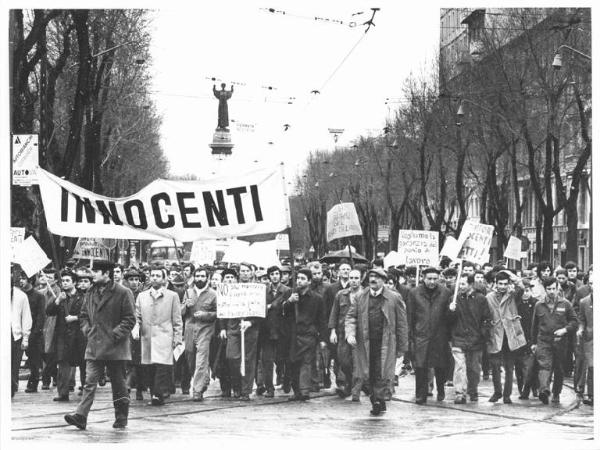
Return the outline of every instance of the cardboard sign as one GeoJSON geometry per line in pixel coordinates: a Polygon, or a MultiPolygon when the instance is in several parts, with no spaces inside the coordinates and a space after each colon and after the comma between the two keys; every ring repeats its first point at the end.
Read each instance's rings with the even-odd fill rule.
{"type": "Polygon", "coordinates": [[[39,157],[38,134],[24,134],[22,135],[12,135],[12,153],[13,157],[12,178],[12,183],[17,185],[28,186],[38,183],[36,169],[39,164],[39,157]]]}
{"type": "Polygon", "coordinates": [[[193,242],[190,256],[190,260],[195,263],[202,264],[207,264],[212,265],[216,258],[216,240],[203,240],[201,241],[195,241],[193,242]]]}
{"type": "Polygon", "coordinates": [[[221,283],[217,285],[217,317],[225,319],[232,318],[255,317],[266,317],[266,286],[261,283],[249,283],[227,284],[221,283]]]}
{"type": "Polygon", "coordinates": [[[493,225],[488,225],[469,220],[463,225],[458,242],[460,246],[459,259],[466,260],[480,265],[489,262],[489,252],[492,240],[494,229],[493,225]]]}
{"type": "Polygon", "coordinates": [[[405,263],[402,257],[395,251],[390,251],[384,258],[384,268],[386,269],[391,266],[397,266],[405,263]]]}
{"type": "Polygon", "coordinates": [[[15,262],[19,264],[28,277],[33,276],[49,264],[51,261],[39,245],[33,236],[30,236],[26,239],[15,250],[15,262]]]}
{"type": "Polygon", "coordinates": [[[24,240],[25,228],[19,227],[10,227],[10,237],[11,257],[10,261],[15,261],[15,250],[22,244],[24,240]]]}
{"type": "Polygon", "coordinates": [[[456,260],[459,252],[460,251],[460,247],[458,242],[455,238],[451,236],[447,236],[441,251],[440,252],[440,256],[446,256],[453,260],[456,260]]]}
{"type": "Polygon", "coordinates": [[[277,250],[290,250],[289,239],[289,235],[286,233],[281,233],[276,235],[276,246],[277,250]]]}
{"type": "Polygon", "coordinates": [[[95,259],[110,260],[110,249],[104,244],[103,239],[93,238],[79,238],[76,245],[73,253],[73,257],[79,259],[95,259]]]}
{"type": "Polygon", "coordinates": [[[358,235],[362,235],[362,231],[356,210],[353,203],[341,203],[333,206],[327,213],[327,242],[340,238],[358,235]]]}
{"type": "Polygon", "coordinates": [[[504,257],[520,261],[522,257],[521,254],[521,246],[522,244],[520,239],[514,236],[510,236],[507,246],[504,253],[504,257]]]}
{"type": "Polygon", "coordinates": [[[439,233],[435,231],[409,230],[399,230],[398,253],[407,266],[417,266],[421,265],[432,266],[437,266],[439,259],[439,237],[439,233]]]}

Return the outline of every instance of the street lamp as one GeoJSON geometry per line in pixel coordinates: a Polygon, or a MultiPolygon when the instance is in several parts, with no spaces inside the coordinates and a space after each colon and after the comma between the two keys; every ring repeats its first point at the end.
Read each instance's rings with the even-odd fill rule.
{"type": "Polygon", "coordinates": [[[560,70],[562,67],[562,57],[560,53],[561,48],[565,48],[591,61],[592,57],[588,55],[567,45],[562,44],[564,45],[559,46],[556,52],[554,59],[552,63],[552,67],[556,70],[560,70]]]}

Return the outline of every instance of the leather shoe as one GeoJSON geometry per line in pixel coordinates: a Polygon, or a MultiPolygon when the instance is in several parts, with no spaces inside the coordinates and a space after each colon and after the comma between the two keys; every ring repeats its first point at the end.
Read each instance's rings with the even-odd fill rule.
{"type": "Polygon", "coordinates": [[[291,391],[291,386],[289,381],[287,380],[285,380],[282,384],[282,388],[283,392],[287,394],[288,393],[291,391]]]}
{"type": "Polygon", "coordinates": [[[442,392],[437,394],[437,401],[440,402],[444,400],[445,398],[445,392],[442,392]]]}
{"type": "Polygon", "coordinates": [[[188,395],[190,394],[190,390],[188,389],[186,390],[182,390],[182,395],[188,395]]]}
{"type": "Polygon", "coordinates": [[[548,400],[549,395],[549,391],[543,391],[539,393],[539,398],[542,403],[546,405],[549,403],[549,398],[548,400]]]}
{"type": "Polygon", "coordinates": [[[202,391],[199,393],[194,393],[192,400],[192,401],[196,402],[200,402],[204,400],[202,391]]]}
{"type": "Polygon", "coordinates": [[[463,396],[458,396],[460,397],[456,397],[454,401],[455,404],[466,404],[466,398],[463,396]]]}
{"type": "Polygon", "coordinates": [[[379,416],[382,412],[383,410],[380,401],[375,401],[372,406],[372,410],[370,412],[371,415],[374,416],[379,416]]]}
{"type": "Polygon", "coordinates": [[[38,392],[37,388],[29,387],[27,387],[24,392],[27,393],[36,393],[38,392]]]}
{"type": "Polygon", "coordinates": [[[86,429],[87,421],[86,417],[83,416],[78,414],[68,414],[63,417],[68,424],[73,425],[80,429],[84,430],[86,429]]]}
{"type": "Polygon", "coordinates": [[[53,398],[53,401],[60,402],[67,402],[69,401],[69,397],[67,396],[60,396],[53,398]]]}
{"type": "Polygon", "coordinates": [[[422,398],[418,397],[417,399],[416,397],[415,403],[419,405],[422,405],[426,403],[426,398],[422,398]]]}
{"type": "Polygon", "coordinates": [[[489,399],[488,401],[494,403],[500,399],[501,397],[502,399],[502,394],[496,393],[494,393],[489,399]]]}
{"type": "Polygon", "coordinates": [[[266,391],[266,388],[263,386],[258,386],[256,390],[256,395],[259,396],[263,395],[266,391]]]}
{"type": "Polygon", "coordinates": [[[591,397],[588,398],[583,400],[583,404],[590,406],[593,406],[593,398],[591,397]]]}
{"type": "Polygon", "coordinates": [[[274,396],[274,390],[272,389],[268,389],[264,396],[266,398],[273,398],[274,396]]]}
{"type": "Polygon", "coordinates": [[[48,390],[50,389],[49,385],[43,384],[41,388],[43,390],[48,390]]]}
{"type": "Polygon", "coordinates": [[[148,404],[150,406],[161,406],[165,404],[164,399],[163,397],[153,396],[151,400],[148,404]]]}
{"type": "Polygon", "coordinates": [[[557,404],[560,403],[560,395],[558,394],[553,394],[552,396],[552,400],[551,400],[553,404],[557,404]]]}
{"type": "Polygon", "coordinates": [[[357,395],[352,395],[352,402],[360,402],[360,397],[357,395]]]}
{"type": "Polygon", "coordinates": [[[512,404],[512,401],[510,397],[506,396],[504,396],[503,399],[503,403],[506,404],[512,404]]]}
{"type": "Polygon", "coordinates": [[[248,394],[241,394],[239,398],[239,401],[250,401],[250,398],[248,394]]]}
{"type": "Polygon", "coordinates": [[[144,400],[143,394],[141,390],[140,389],[136,389],[136,400],[144,400]]]}
{"type": "Polygon", "coordinates": [[[523,400],[527,400],[529,399],[529,395],[521,394],[518,398],[518,399],[523,400]]]}

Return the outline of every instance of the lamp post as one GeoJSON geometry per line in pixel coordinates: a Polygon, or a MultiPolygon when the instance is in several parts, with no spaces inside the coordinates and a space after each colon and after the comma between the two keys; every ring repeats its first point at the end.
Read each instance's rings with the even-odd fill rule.
{"type": "Polygon", "coordinates": [[[562,58],[560,50],[564,48],[571,51],[576,54],[586,59],[591,61],[592,57],[574,48],[564,44],[560,46],[556,51],[554,59],[552,63],[552,67],[556,70],[560,70],[562,67],[562,58]]]}

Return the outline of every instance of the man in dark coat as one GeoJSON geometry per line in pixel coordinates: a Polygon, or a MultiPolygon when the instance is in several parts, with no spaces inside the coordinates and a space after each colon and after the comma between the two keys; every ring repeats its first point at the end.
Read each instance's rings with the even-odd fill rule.
{"type": "MultiPolygon", "coordinates": [[[[331,383],[330,379],[329,360],[329,352],[327,346],[321,349],[317,342],[315,349],[315,357],[312,364],[311,377],[312,383],[311,392],[319,392],[321,387],[329,388],[331,383]]],[[[310,288],[324,303],[324,296],[329,284],[324,281],[324,272],[322,264],[316,260],[308,264],[308,269],[311,271],[312,277],[310,288]]],[[[325,302],[323,305],[323,313],[327,319],[330,311],[326,311],[325,302]]]]}
{"type": "MultiPolygon", "coordinates": [[[[583,403],[587,405],[593,406],[593,320],[593,292],[590,295],[581,300],[578,318],[579,322],[579,327],[577,333],[577,338],[582,342],[583,350],[583,357],[588,368],[587,371],[587,398],[583,400],[583,403]]],[[[580,395],[583,396],[583,390],[580,395]]],[[[591,278],[589,283],[591,284],[591,278]]]]}
{"type": "Polygon", "coordinates": [[[287,343],[289,347],[289,334],[284,330],[282,312],[282,303],[290,297],[291,293],[291,289],[280,283],[281,272],[278,266],[273,266],[268,268],[267,273],[270,281],[267,287],[266,294],[266,305],[267,309],[266,318],[262,323],[259,338],[259,343],[260,353],[259,360],[262,367],[262,375],[266,392],[266,397],[270,398],[274,396],[273,370],[275,362],[284,367],[279,368],[282,378],[283,386],[289,393],[290,379],[289,367],[286,369],[283,357],[287,351],[281,347],[287,343]]]}
{"type": "MultiPolygon", "coordinates": [[[[330,316],[335,297],[338,292],[349,287],[349,274],[351,269],[351,265],[346,260],[342,260],[337,266],[338,276],[338,281],[328,285],[324,292],[323,297],[325,308],[325,312],[327,319],[330,316]]],[[[344,387],[345,377],[344,373],[339,371],[336,345],[329,343],[328,346],[328,359],[326,362],[328,369],[332,362],[336,379],[336,384],[338,388],[344,387]]],[[[329,371],[326,371],[325,382],[325,388],[329,387],[330,383],[329,371]]],[[[351,380],[349,380],[349,384],[351,384],[351,380]]]]}
{"type": "Polygon", "coordinates": [[[437,401],[443,401],[445,397],[444,385],[450,358],[449,336],[446,317],[452,294],[449,290],[439,284],[439,272],[436,268],[428,267],[422,271],[424,282],[409,292],[407,307],[408,317],[409,337],[414,351],[414,360],[416,388],[416,404],[422,404],[426,403],[428,388],[428,368],[434,368],[437,390],[437,401]]]}
{"type": "MultiPolygon", "coordinates": [[[[583,342],[581,339],[576,341],[575,350],[575,361],[573,379],[576,393],[580,396],[583,394],[585,388],[586,380],[587,364],[586,366],[583,346],[583,342]]],[[[593,267],[591,264],[584,279],[584,283],[577,289],[573,298],[572,305],[576,314],[579,314],[580,303],[582,299],[591,294],[592,290],[592,282],[593,267]]],[[[570,277],[578,270],[576,264],[575,267],[567,270],[570,277]]]]}
{"type": "MultiPolygon", "coordinates": [[[[136,388],[136,400],[143,400],[143,392],[146,388],[146,382],[147,376],[145,372],[146,367],[141,364],[141,342],[139,339],[135,340],[132,337],[130,340],[132,360],[128,363],[127,380],[127,384],[129,388],[136,388]]],[[[125,274],[124,277],[133,295],[134,303],[137,298],[138,294],[144,290],[145,275],[134,268],[130,268],[125,274]]]]}
{"type": "Polygon", "coordinates": [[[578,326],[578,320],[571,304],[558,294],[558,283],[555,277],[548,277],[543,280],[543,285],[546,291],[546,296],[535,305],[531,333],[532,350],[536,355],[540,367],[539,374],[540,389],[539,398],[544,404],[548,404],[548,399],[550,392],[549,386],[551,373],[553,374],[552,397],[552,403],[559,403],[562,389],[564,373],[563,365],[564,357],[567,347],[567,334],[575,332],[578,326]]]}
{"type": "Polygon", "coordinates": [[[361,272],[358,270],[351,270],[348,279],[348,287],[339,291],[335,296],[329,318],[328,326],[330,330],[330,341],[334,346],[337,345],[335,351],[340,369],[343,375],[343,382],[336,390],[336,392],[342,399],[352,394],[352,401],[359,401],[360,391],[360,382],[353,380],[353,351],[351,345],[346,341],[345,326],[346,317],[351,305],[355,303],[357,297],[361,290],[361,272]]]}
{"type": "Polygon", "coordinates": [[[37,393],[40,376],[40,371],[42,367],[43,335],[43,328],[46,315],[45,311],[46,307],[44,295],[33,287],[35,283],[35,276],[28,278],[25,272],[21,271],[19,283],[21,290],[27,295],[29,303],[32,321],[31,333],[29,339],[29,345],[26,351],[30,373],[25,393],[37,393]]]}
{"type": "Polygon", "coordinates": [[[383,269],[375,268],[368,271],[369,288],[361,291],[357,295],[355,303],[350,306],[345,321],[345,331],[347,342],[354,348],[356,365],[353,371],[356,377],[368,383],[368,389],[371,394],[370,400],[372,405],[371,415],[377,416],[386,410],[385,400],[390,398],[395,369],[396,361],[406,350],[408,346],[408,331],[405,305],[399,294],[384,286],[387,276],[383,269]]]}
{"type": "Polygon", "coordinates": [[[459,293],[455,302],[451,302],[449,306],[449,320],[452,342],[452,353],[455,363],[453,377],[453,384],[455,391],[455,404],[466,404],[466,394],[469,395],[471,401],[478,401],[478,387],[481,370],[482,351],[485,346],[491,323],[491,315],[487,301],[484,295],[474,289],[474,275],[462,275],[458,282],[459,293]]]}
{"type": "Polygon", "coordinates": [[[300,269],[296,275],[296,287],[288,299],[283,302],[283,311],[286,325],[291,331],[289,359],[292,370],[292,388],[295,394],[288,399],[292,401],[297,400],[303,401],[308,400],[311,387],[311,366],[314,360],[317,344],[322,348],[326,348],[327,327],[322,298],[309,288],[313,273],[307,269],[300,269]]]}
{"type": "Polygon", "coordinates": [[[77,276],[69,270],[65,270],[61,274],[62,291],[55,300],[47,305],[46,312],[48,316],[56,316],[56,322],[52,344],[58,364],[57,389],[58,396],[53,399],[59,402],[69,401],[69,383],[71,375],[71,367],[79,366],[81,372],[85,372],[84,354],[85,350],[85,340],[79,324],[79,315],[85,298],[76,288],[77,276]]]}
{"type": "Polygon", "coordinates": [[[94,280],[95,284],[86,297],[80,315],[80,323],[82,331],[88,337],[85,358],[87,363],[86,380],[83,396],[74,414],[65,414],[65,421],[81,429],[86,429],[88,414],[93,402],[99,378],[106,368],[111,381],[116,420],[113,424],[113,428],[124,428],[127,424],[129,405],[129,396],[125,379],[125,366],[127,361],[131,360],[130,343],[130,333],[136,322],[132,292],[112,280],[113,263],[99,259],[93,263],[94,280]]]}
{"type": "Polygon", "coordinates": [[[522,295],[516,297],[517,303],[517,309],[523,331],[528,343],[517,351],[515,362],[515,371],[520,395],[518,399],[525,400],[529,399],[530,392],[537,398],[538,390],[538,373],[539,367],[530,347],[531,331],[531,327],[534,307],[537,302],[537,298],[532,295],[530,283],[528,279],[523,279],[523,290],[522,295]]]}

